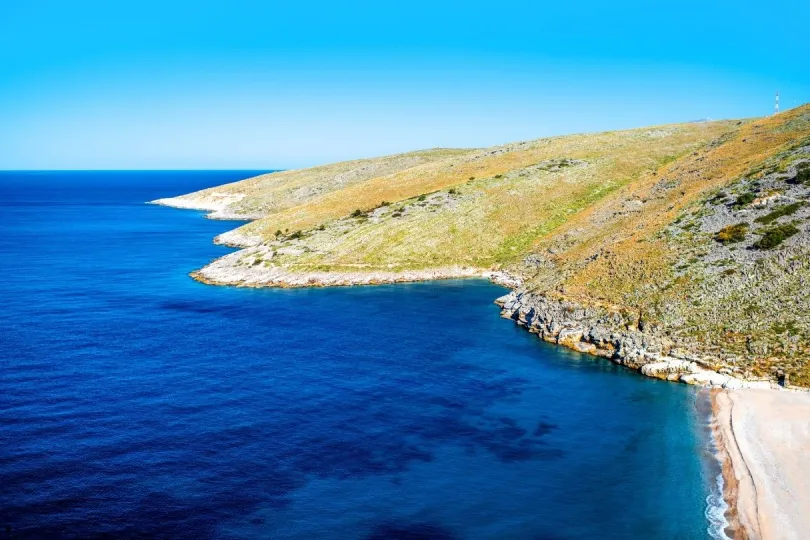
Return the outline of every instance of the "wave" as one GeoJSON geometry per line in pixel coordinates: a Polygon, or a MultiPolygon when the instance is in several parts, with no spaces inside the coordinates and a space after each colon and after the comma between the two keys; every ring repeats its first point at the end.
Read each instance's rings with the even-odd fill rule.
{"type": "Polygon", "coordinates": [[[732,540],[726,533],[726,528],[730,525],[726,517],[726,513],[729,507],[723,496],[724,492],[724,482],[722,473],[718,473],[715,482],[706,498],[706,508],[704,513],[709,523],[707,530],[709,537],[715,540],[732,540]]]}

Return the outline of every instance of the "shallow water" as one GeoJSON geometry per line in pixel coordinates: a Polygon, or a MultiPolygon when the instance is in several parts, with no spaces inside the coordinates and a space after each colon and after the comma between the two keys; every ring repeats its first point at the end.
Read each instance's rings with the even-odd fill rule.
{"type": "Polygon", "coordinates": [[[202,219],[200,213],[152,206],[142,202],[250,176],[247,172],[96,173],[0,173],[0,351],[0,525],[21,538],[81,537],[218,538],[420,538],[497,539],[638,538],[687,539],[706,538],[716,471],[709,465],[705,418],[695,388],[647,379],[609,362],[547,345],[500,317],[492,302],[504,289],[477,280],[321,290],[257,290],[204,286],[186,274],[227,251],[210,240],[236,224],[202,219]]]}

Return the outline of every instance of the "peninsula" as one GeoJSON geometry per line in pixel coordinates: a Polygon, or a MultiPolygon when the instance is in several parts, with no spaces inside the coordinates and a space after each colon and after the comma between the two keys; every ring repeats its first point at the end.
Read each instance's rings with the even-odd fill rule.
{"type": "Polygon", "coordinates": [[[798,538],[810,528],[810,463],[806,451],[810,444],[810,351],[810,155],[810,104],[767,118],[677,124],[622,131],[561,136],[480,149],[436,149],[268,174],[153,203],[208,211],[211,218],[251,221],[216,238],[216,242],[241,248],[192,273],[194,278],[209,284],[261,287],[335,286],[483,276],[514,289],[497,301],[504,315],[547,341],[610,359],[649,376],[714,388],[718,443],[727,460],[725,481],[736,538],[798,538]]]}

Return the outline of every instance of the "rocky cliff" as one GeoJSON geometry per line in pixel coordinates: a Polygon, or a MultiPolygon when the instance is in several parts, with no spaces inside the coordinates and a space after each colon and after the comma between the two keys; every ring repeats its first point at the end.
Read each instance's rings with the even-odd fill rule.
{"type": "Polygon", "coordinates": [[[545,341],[586,353],[600,356],[638,371],[647,376],[690,384],[727,388],[767,388],[774,384],[767,379],[750,379],[724,366],[722,360],[702,353],[698,343],[679,343],[661,333],[659,329],[644,322],[638,315],[617,309],[581,305],[567,301],[524,292],[514,291],[496,300],[503,317],[511,319],[545,341]]]}

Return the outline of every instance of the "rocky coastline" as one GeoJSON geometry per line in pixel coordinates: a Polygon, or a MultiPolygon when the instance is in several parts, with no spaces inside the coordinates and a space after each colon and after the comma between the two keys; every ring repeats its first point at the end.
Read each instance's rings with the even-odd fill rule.
{"type": "Polygon", "coordinates": [[[164,198],[154,200],[146,203],[180,209],[197,210],[208,212],[205,217],[208,219],[223,220],[247,221],[257,219],[262,215],[249,215],[229,210],[230,205],[243,199],[245,195],[237,194],[215,192],[204,198],[184,196],[164,198]]]}
{"type": "Polygon", "coordinates": [[[200,282],[213,285],[226,285],[253,288],[267,287],[288,288],[321,287],[334,287],[407,283],[452,279],[483,278],[505,286],[517,284],[512,278],[503,272],[486,270],[470,267],[453,267],[416,270],[396,270],[320,271],[309,271],[301,272],[278,266],[246,265],[237,265],[238,253],[234,253],[231,261],[228,255],[190,274],[192,278],[200,282]]]}
{"type": "Polygon", "coordinates": [[[501,309],[502,317],[510,319],[545,341],[570,348],[577,351],[602,357],[635,370],[646,376],[671,381],[723,389],[760,388],[779,388],[775,382],[767,379],[747,379],[733,374],[725,368],[714,369],[719,364],[718,359],[703,355],[689,344],[677,343],[668,337],[658,335],[636,316],[617,309],[609,309],[584,306],[564,299],[556,299],[540,294],[515,290],[494,301],[501,309]]]}

